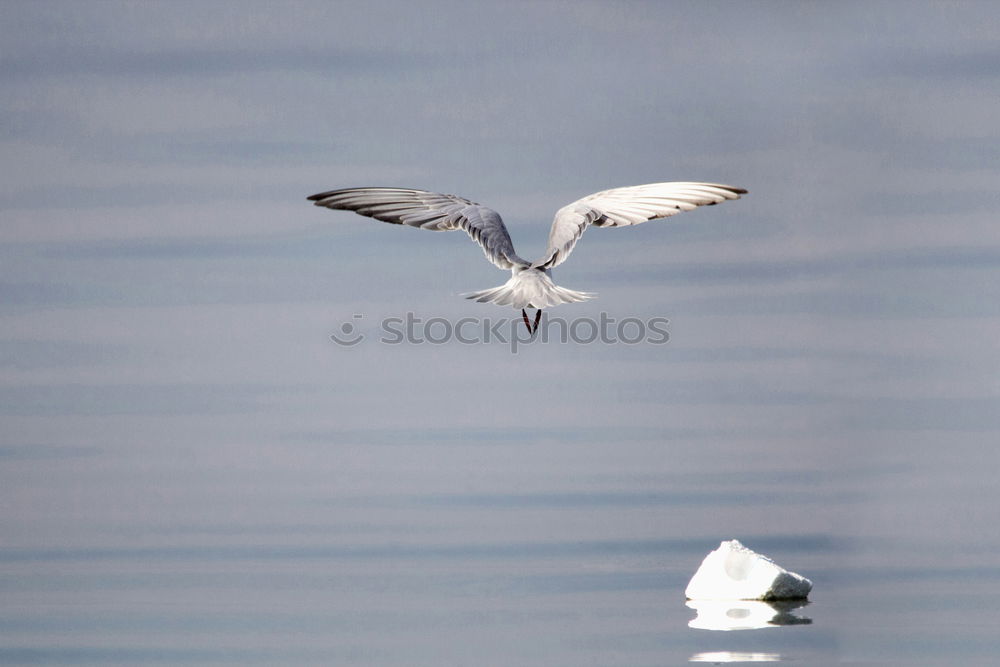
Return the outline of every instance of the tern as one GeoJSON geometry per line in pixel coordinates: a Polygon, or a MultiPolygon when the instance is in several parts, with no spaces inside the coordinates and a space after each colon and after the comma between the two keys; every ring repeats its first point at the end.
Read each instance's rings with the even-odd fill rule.
{"type": "Polygon", "coordinates": [[[307,197],[317,206],[350,211],[385,222],[435,231],[463,230],[481,247],[487,259],[499,268],[511,271],[511,278],[501,286],[465,294],[467,299],[519,309],[530,334],[537,330],[543,308],[591,299],[595,294],[558,287],[552,280],[552,269],[566,260],[587,227],[622,227],[668,217],[681,212],[740,198],[746,189],[721,184],[698,182],[663,182],[615,188],[588,195],[557,210],[551,227],[547,248],[541,259],[531,262],[518,256],[501,217],[495,210],[458,196],[415,189],[386,187],[364,187],[332,190],[307,197]],[[533,324],[529,319],[526,308],[537,309],[533,324]]]}

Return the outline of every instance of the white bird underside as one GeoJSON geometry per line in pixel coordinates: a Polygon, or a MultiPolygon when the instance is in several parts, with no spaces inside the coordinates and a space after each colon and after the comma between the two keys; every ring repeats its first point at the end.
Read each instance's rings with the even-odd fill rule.
{"type": "Polygon", "coordinates": [[[377,187],[340,189],[314,195],[307,198],[319,206],[341,210],[348,210],[383,221],[437,231],[463,230],[479,245],[488,259],[499,268],[512,270],[511,279],[501,286],[468,294],[467,298],[516,308],[542,308],[589,299],[595,295],[556,286],[551,279],[551,269],[566,260],[588,226],[613,227],[632,225],[673,215],[699,207],[737,199],[748,190],[720,184],[693,182],[668,182],[617,188],[589,195],[559,209],[552,224],[545,255],[534,263],[517,256],[503,220],[495,210],[457,196],[412,189],[377,187]]]}
{"type": "Polygon", "coordinates": [[[489,289],[465,294],[464,297],[483,303],[493,303],[499,306],[511,306],[516,309],[527,308],[541,309],[557,305],[588,300],[596,296],[591,293],[572,290],[555,285],[551,279],[549,271],[535,267],[522,268],[518,267],[513,270],[513,276],[503,285],[489,289]]]}

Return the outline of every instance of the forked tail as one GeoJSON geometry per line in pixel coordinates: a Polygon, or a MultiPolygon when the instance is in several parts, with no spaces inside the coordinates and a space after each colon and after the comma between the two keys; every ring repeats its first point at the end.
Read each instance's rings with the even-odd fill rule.
{"type": "Polygon", "coordinates": [[[466,298],[475,300],[482,303],[492,303],[502,306],[510,306],[516,309],[531,308],[541,309],[557,305],[588,300],[596,296],[591,293],[572,290],[555,285],[546,269],[527,267],[515,267],[511,278],[503,285],[489,289],[465,294],[466,298]]]}

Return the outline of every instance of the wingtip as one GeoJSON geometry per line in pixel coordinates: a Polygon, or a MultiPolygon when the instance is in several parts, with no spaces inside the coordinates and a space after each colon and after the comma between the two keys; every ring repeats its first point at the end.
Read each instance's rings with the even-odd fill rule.
{"type": "Polygon", "coordinates": [[[307,200],[316,202],[318,206],[320,201],[336,196],[363,192],[386,191],[409,193],[422,193],[427,191],[406,188],[377,186],[365,186],[363,187],[358,187],[340,188],[315,194],[307,197],[307,200]]]}
{"type": "Polygon", "coordinates": [[[339,189],[330,190],[318,193],[307,197],[307,200],[312,201],[317,203],[330,197],[347,193],[353,190],[364,189],[362,188],[337,188],[339,189]]]}

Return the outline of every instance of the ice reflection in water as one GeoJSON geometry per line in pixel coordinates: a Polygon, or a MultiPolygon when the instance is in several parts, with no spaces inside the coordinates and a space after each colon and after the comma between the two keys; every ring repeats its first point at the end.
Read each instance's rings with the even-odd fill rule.
{"type": "Polygon", "coordinates": [[[759,601],[702,600],[687,600],[686,605],[697,612],[697,616],[688,623],[689,628],[728,631],[757,629],[787,625],[812,624],[812,619],[791,613],[795,610],[808,604],[807,600],[765,602],[759,601]]]}
{"type": "Polygon", "coordinates": [[[693,655],[689,661],[695,662],[727,663],[732,662],[776,662],[782,660],[781,655],[774,653],[743,652],[725,651],[715,651],[713,652],[704,652],[693,655]]]}

